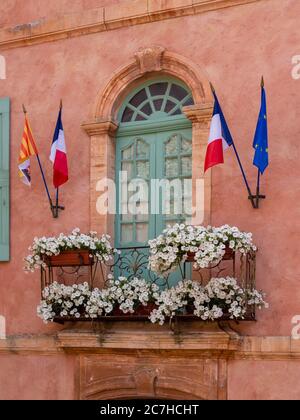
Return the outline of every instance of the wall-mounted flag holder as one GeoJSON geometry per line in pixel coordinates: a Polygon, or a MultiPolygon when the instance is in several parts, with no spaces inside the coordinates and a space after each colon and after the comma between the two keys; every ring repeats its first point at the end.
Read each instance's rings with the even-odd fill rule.
{"type": "MultiPolygon", "coordinates": [[[[27,160],[31,156],[36,156],[38,163],[43,182],[53,218],[58,218],[59,214],[59,210],[65,210],[64,206],[59,205],[59,194],[57,188],[56,198],[56,202],[54,206],[49,190],[44,171],[42,165],[33,137],[29,123],[27,117],[27,111],[24,104],[22,106],[23,112],[25,116],[25,127],[22,141],[21,150],[22,154],[22,149],[27,151],[27,160]],[[25,150],[24,147],[23,142],[25,142],[25,150]]],[[[31,186],[30,179],[30,167],[28,166],[25,171],[23,168],[24,175],[25,173],[27,177],[26,184],[31,186]]],[[[19,172],[20,170],[20,160],[19,162],[19,172]]]]}
{"type": "Polygon", "coordinates": [[[263,77],[261,83],[262,94],[261,107],[254,139],[253,146],[255,150],[255,154],[253,163],[258,169],[256,195],[252,194],[240,157],[230,132],[225,118],[218,100],[215,90],[211,82],[210,85],[215,101],[206,156],[205,161],[205,171],[210,168],[218,164],[224,163],[224,159],[223,154],[226,149],[232,146],[246,187],[247,188],[248,198],[251,202],[253,209],[258,209],[260,200],[267,197],[264,195],[260,194],[260,177],[268,165],[268,138],[267,125],[266,102],[266,98],[263,77]]]}

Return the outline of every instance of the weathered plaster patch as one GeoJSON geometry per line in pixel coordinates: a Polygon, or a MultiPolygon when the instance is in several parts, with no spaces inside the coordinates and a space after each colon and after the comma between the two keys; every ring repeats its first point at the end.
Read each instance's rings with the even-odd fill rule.
{"type": "Polygon", "coordinates": [[[11,32],[19,32],[23,31],[30,30],[33,28],[40,26],[45,22],[45,18],[43,18],[29,23],[21,24],[15,26],[11,28],[10,29],[11,32]]]}
{"type": "Polygon", "coordinates": [[[4,316],[0,315],[0,340],[5,340],[6,338],[6,320],[4,316]]]}
{"type": "Polygon", "coordinates": [[[4,56],[0,55],[0,80],[5,80],[6,78],[6,60],[4,56]]]}

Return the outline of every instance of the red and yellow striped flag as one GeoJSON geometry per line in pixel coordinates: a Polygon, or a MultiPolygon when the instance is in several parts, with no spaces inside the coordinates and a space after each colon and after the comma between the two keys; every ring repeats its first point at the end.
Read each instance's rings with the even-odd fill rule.
{"type": "Polygon", "coordinates": [[[20,178],[26,185],[31,186],[30,163],[30,157],[33,156],[38,155],[38,152],[35,143],[30,125],[26,115],[25,116],[25,122],[22,140],[21,142],[21,146],[19,158],[19,166],[18,164],[20,178]]]}

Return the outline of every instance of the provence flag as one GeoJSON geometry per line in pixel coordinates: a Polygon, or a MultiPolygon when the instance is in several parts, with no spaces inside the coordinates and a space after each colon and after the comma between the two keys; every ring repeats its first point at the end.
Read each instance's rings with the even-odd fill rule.
{"type": "Polygon", "coordinates": [[[22,138],[18,164],[19,176],[22,181],[25,185],[31,186],[30,160],[30,157],[33,156],[38,155],[38,152],[35,143],[30,125],[28,120],[25,115],[25,121],[23,134],[22,138]]]}
{"type": "Polygon", "coordinates": [[[51,150],[50,160],[52,161],[53,165],[53,183],[55,188],[59,188],[62,185],[68,181],[68,166],[65,141],[64,132],[62,121],[62,109],[61,107],[59,114],[54,134],[51,150]]]}
{"type": "Polygon", "coordinates": [[[213,91],[215,101],[212,119],[210,128],[210,132],[206,154],[204,171],[218,164],[224,163],[224,151],[230,147],[233,143],[233,140],[220,105],[218,99],[214,90],[213,91]]]}
{"type": "Polygon", "coordinates": [[[262,78],[261,91],[261,106],[257,125],[253,143],[253,147],[255,150],[254,160],[253,163],[259,170],[262,175],[269,164],[268,149],[268,138],[267,117],[266,100],[266,96],[263,79],[262,78]]]}

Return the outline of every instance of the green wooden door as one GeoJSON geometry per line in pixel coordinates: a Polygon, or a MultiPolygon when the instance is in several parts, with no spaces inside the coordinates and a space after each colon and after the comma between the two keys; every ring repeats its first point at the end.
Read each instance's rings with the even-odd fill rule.
{"type": "Polygon", "coordinates": [[[0,99],[0,261],[9,261],[10,256],[9,247],[10,226],[9,221],[9,150],[10,128],[10,102],[8,98],[0,99]]]}
{"type": "Polygon", "coordinates": [[[138,135],[121,135],[117,137],[116,160],[117,204],[116,231],[116,247],[137,247],[146,246],[149,240],[158,236],[166,226],[171,225],[189,220],[191,209],[192,155],[192,128],[185,128],[138,135]]]}
{"type": "MultiPolygon", "coordinates": [[[[120,112],[120,126],[117,137],[116,146],[117,213],[115,221],[115,244],[117,248],[147,247],[149,239],[157,237],[167,225],[188,221],[191,210],[192,150],[192,130],[191,123],[182,113],[182,106],[192,104],[191,94],[186,87],[168,79],[164,79],[157,82],[149,82],[134,91],[125,102],[120,112]]],[[[181,277],[177,274],[172,276],[172,284],[181,277]]],[[[123,253],[130,255],[130,250],[124,250],[123,253]]],[[[147,269],[142,274],[147,278],[147,269]]],[[[147,255],[149,250],[145,249],[143,254],[147,255]]]]}

